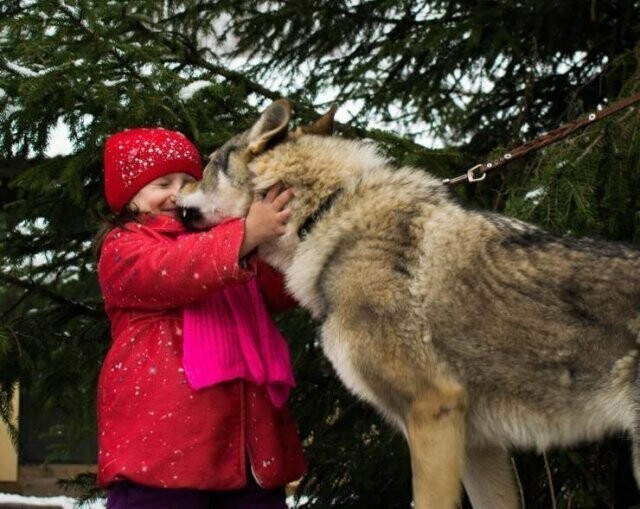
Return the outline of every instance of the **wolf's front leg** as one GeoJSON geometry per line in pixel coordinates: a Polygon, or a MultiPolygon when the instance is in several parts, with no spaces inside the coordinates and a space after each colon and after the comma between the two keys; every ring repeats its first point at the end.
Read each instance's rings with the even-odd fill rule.
{"type": "Polygon", "coordinates": [[[461,469],[464,450],[464,397],[462,389],[453,383],[444,387],[431,387],[417,397],[412,403],[407,420],[407,430],[412,466],[414,502],[415,509],[453,509],[459,503],[461,469]]]}
{"type": "Polygon", "coordinates": [[[498,446],[488,446],[484,447],[467,447],[466,456],[462,475],[464,487],[474,509],[517,509],[521,507],[516,485],[515,478],[508,451],[498,446]]]}

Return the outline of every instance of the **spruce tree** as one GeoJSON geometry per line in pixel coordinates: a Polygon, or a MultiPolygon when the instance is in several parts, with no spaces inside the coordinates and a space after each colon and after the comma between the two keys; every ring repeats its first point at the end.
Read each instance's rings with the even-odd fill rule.
{"type": "MultiPolygon", "coordinates": [[[[638,90],[638,51],[639,1],[597,2],[535,0],[530,2],[339,0],[298,1],[194,0],[6,0],[0,4],[0,368],[0,418],[9,420],[11,394],[17,382],[33,406],[22,411],[31,418],[56,413],[63,416],[53,433],[51,459],[71,458],[78,438],[94,436],[95,381],[110,338],[97,283],[90,242],[106,209],[102,196],[101,151],[106,135],[127,127],[160,125],[183,132],[206,154],[234,134],[248,127],[264,104],[280,96],[292,97],[300,123],[311,120],[331,102],[346,105],[353,114],[339,134],[373,138],[396,163],[419,166],[440,176],[452,176],[560,123],[638,90]],[[61,122],[69,128],[74,151],[66,156],[48,157],[45,152],[53,128],[61,122]],[[446,149],[431,150],[417,144],[412,136],[434,135],[446,149]]],[[[638,108],[632,108],[557,145],[515,163],[480,184],[453,191],[472,205],[502,211],[565,233],[639,243],[640,154],[638,108]]],[[[404,440],[371,409],[347,394],[321,353],[313,321],[301,310],[278,319],[291,343],[298,383],[292,402],[312,469],[298,489],[300,507],[389,508],[410,505],[410,463],[404,440]]],[[[515,459],[529,508],[551,507],[550,478],[559,507],[631,507],[638,499],[631,475],[627,441],[619,440],[548,455],[520,454],[515,459]]]]}

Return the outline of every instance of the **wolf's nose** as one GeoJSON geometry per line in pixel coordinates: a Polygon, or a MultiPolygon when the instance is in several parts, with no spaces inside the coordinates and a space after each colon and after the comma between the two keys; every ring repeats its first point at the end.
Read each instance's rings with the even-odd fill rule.
{"type": "Polygon", "coordinates": [[[199,209],[190,207],[185,208],[179,208],[179,212],[178,215],[181,221],[187,228],[191,229],[195,229],[198,222],[202,219],[202,215],[199,209]]]}

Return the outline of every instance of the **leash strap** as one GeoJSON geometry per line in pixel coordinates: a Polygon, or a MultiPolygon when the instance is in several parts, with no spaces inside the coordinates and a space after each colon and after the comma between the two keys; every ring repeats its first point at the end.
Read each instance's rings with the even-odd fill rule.
{"type": "Polygon", "coordinates": [[[469,169],[466,173],[451,179],[447,178],[442,181],[443,185],[453,186],[465,182],[477,182],[485,179],[487,173],[496,169],[515,159],[522,157],[530,152],[534,151],[561,140],[565,138],[574,132],[615,113],[639,101],[640,101],[640,92],[621,100],[620,100],[601,110],[590,114],[568,123],[550,132],[545,133],[496,159],[485,163],[478,164],[469,169]]]}

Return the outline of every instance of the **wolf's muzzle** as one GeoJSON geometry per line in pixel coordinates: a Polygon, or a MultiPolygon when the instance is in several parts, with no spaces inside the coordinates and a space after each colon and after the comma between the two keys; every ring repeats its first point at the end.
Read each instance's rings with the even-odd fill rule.
{"type": "Polygon", "coordinates": [[[179,219],[187,229],[192,230],[198,230],[197,224],[203,219],[203,216],[199,209],[190,207],[179,207],[178,214],[179,219]]]}

